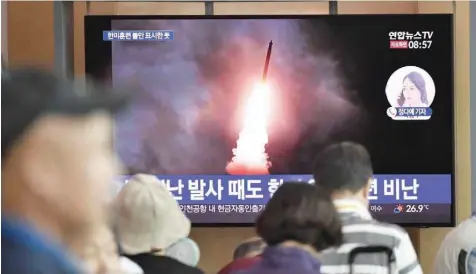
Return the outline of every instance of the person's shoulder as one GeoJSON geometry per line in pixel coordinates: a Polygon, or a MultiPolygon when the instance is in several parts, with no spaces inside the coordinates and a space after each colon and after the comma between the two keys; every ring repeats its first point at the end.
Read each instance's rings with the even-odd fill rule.
{"type": "Polygon", "coordinates": [[[144,273],[140,266],[128,258],[123,256],[121,256],[120,259],[120,266],[122,270],[124,270],[125,273],[132,274],[142,274],[144,273]]]}
{"type": "Polygon", "coordinates": [[[354,220],[356,221],[344,223],[343,230],[345,243],[354,244],[367,244],[387,246],[391,248],[396,248],[403,243],[408,243],[410,240],[408,233],[402,228],[397,225],[376,221],[378,220],[354,220]]]}
{"type": "Polygon", "coordinates": [[[183,263],[173,258],[164,256],[157,256],[159,257],[170,266],[170,270],[175,272],[170,272],[170,273],[191,274],[205,274],[202,270],[197,267],[190,266],[183,263]]]}
{"type": "Polygon", "coordinates": [[[408,237],[407,231],[403,228],[397,225],[389,223],[381,222],[374,219],[366,220],[359,219],[352,221],[348,222],[344,222],[343,232],[355,232],[391,236],[399,239],[408,237]]]}
{"type": "Polygon", "coordinates": [[[218,274],[226,274],[231,273],[235,274],[238,271],[245,270],[249,268],[250,268],[261,260],[261,256],[257,256],[253,257],[246,257],[237,259],[229,263],[224,267],[220,270],[218,274]]]}
{"type": "Polygon", "coordinates": [[[180,273],[181,274],[204,274],[204,271],[197,267],[190,266],[183,264],[184,268],[183,269],[180,273]]]}
{"type": "MultiPolygon", "coordinates": [[[[51,257],[40,254],[34,254],[26,252],[15,252],[8,248],[8,252],[2,252],[2,261],[1,272],[6,274],[29,273],[61,274],[80,274],[79,268],[73,268],[69,266],[51,258],[51,257]]],[[[4,248],[2,245],[2,249],[4,248]]]]}
{"type": "Polygon", "coordinates": [[[71,264],[70,263],[59,259],[48,252],[45,252],[6,237],[2,237],[2,249],[9,252],[2,252],[2,260],[1,273],[10,273],[14,274],[21,273],[37,273],[60,274],[71,274],[80,273],[79,268],[75,268],[75,265],[71,264]]]}
{"type": "Polygon", "coordinates": [[[375,227],[375,229],[380,231],[382,233],[386,233],[395,237],[399,239],[401,239],[409,237],[408,233],[405,229],[398,225],[384,222],[376,221],[378,220],[374,220],[370,223],[375,227]]]}
{"type": "Polygon", "coordinates": [[[404,234],[408,234],[404,228],[396,224],[390,223],[374,220],[371,222],[376,225],[387,229],[391,229],[399,232],[404,234]]]}
{"type": "Polygon", "coordinates": [[[129,259],[138,264],[142,269],[144,273],[157,273],[180,274],[204,274],[199,268],[190,266],[183,263],[173,258],[165,256],[157,256],[150,254],[138,254],[136,255],[126,255],[129,259]]]}
{"type": "Polygon", "coordinates": [[[476,230],[476,219],[472,218],[466,220],[461,223],[447,234],[444,239],[441,246],[447,248],[459,248],[465,250],[472,250],[476,245],[476,233],[473,232],[476,230]]]}

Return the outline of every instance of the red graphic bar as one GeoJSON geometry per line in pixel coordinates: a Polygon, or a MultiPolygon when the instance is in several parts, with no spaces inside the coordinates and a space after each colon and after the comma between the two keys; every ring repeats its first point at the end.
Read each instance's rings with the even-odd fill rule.
{"type": "Polygon", "coordinates": [[[395,41],[390,41],[390,48],[393,49],[408,49],[408,41],[406,40],[393,40],[395,41]]]}

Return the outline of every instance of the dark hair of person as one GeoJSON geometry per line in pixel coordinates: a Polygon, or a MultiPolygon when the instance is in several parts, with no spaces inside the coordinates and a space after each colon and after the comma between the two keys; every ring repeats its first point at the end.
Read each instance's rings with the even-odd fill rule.
{"type": "Polygon", "coordinates": [[[332,246],[339,246],[342,242],[342,235],[340,219],[329,194],[326,190],[311,184],[296,182],[288,182],[280,186],[266,206],[264,210],[258,218],[256,224],[257,233],[269,246],[278,245],[286,241],[294,241],[303,244],[311,245],[316,251],[320,251],[332,246]]]}
{"type": "Polygon", "coordinates": [[[258,238],[254,238],[241,243],[237,247],[234,251],[233,256],[234,260],[248,256],[248,254],[256,252],[258,253],[262,252],[264,248],[266,245],[262,239],[258,238]]]}
{"type": "Polygon", "coordinates": [[[372,165],[370,156],[367,150],[362,145],[350,142],[342,142],[342,143],[331,145],[327,147],[320,153],[316,157],[313,168],[313,174],[316,185],[322,186],[330,191],[351,191],[352,193],[356,193],[366,186],[373,173],[372,165]]]}

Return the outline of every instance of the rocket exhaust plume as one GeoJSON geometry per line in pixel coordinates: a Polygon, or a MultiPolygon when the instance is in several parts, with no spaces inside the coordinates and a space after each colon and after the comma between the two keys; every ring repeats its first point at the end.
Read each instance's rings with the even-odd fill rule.
{"type": "Polygon", "coordinates": [[[253,90],[246,102],[245,109],[243,127],[240,133],[236,144],[236,148],[232,149],[233,155],[232,160],[227,164],[226,169],[227,173],[231,175],[265,175],[269,174],[269,168],[271,164],[268,160],[268,156],[266,152],[266,146],[268,142],[268,135],[267,130],[270,107],[270,91],[266,81],[273,43],[270,41],[267,52],[265,62],[263,73],[262,80],[253,90]]]}

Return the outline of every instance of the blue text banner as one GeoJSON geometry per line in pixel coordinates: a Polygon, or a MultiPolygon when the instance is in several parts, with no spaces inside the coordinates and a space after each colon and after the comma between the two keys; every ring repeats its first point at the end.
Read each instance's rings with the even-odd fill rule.
{"type": "MultiPolygon", "coordinates": [[[[179,203],[184,205],[191,204],[198,205],[209,204],[266,204],[272,195],[283,182],[298,182],[315,183],[311,175],[275,175],[253,176],[209,175],[185,175],[181,176],[159,175],[157,177],[162,183],[166,184],[179,203]]],[[[451,175],[375,175],[371,183],[369,191],[369,199],[371,203],[388,204],[404,203],[409,204],[421,204],[425,203],[444,204],[451,203],[451,175]]],[[[130,176],[121,176],[116,179],[125,184],[130,176]]]]}

